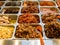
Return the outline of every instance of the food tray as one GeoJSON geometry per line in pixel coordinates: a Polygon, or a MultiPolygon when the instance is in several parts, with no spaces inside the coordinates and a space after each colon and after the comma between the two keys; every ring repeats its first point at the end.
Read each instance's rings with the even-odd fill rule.
{"type": "Polygon", "coordinates": [[[32,6],[34,7],[22,7],[21,12],[22,13],[39,13],[39,7],[32,6]],[[30,10],[30,8],[31,8],[31,9],[30,10]],[[34,9],[34,10],[33,11],[33,9],[34,9]],[[26,12],[26,10],[27,10],[27,11],[26,12]]]}
{"type": "Polygon", "coordinates": [[[53,1],[39,1],[40,6],[45,6],[49,7],[52,6],[53,7],[58,5],[53,1]],[[43,4],[44,3],[45,3],[47,4],[43,4]],[[51,6],[50,4],[51,2],[51,6]],[[47,2],[48,2],[49,3],[47,3],[47,2]]]}
{"type": "Polygon", "coordinates": [[[14,27],[15,29],[14,25],[0,25],[0,31],[2,32],[0,36],[0,40],[5,40],[3,39],[8,40],[13,38],[14,31],[14,27]],[[5,30],[1,30],[4,29],[5,28],[5,30]],[[9,32],[9,33],[8,34],[8,32],[9,32]]]}
{"type": "Polygon", "coordinates": [[[1,25],[1,24],[4,24],[5,25],[6,24],[14,25],[17,22],[17,15],[9,15],[9,14],[0,14],[0,18],[1,18],[0,22],[2,21],[3,22],[5,22],[0,24],[1,25]],[[9,21],[9,23],[6,22],[4,21],[6,19],[7,20],[9,21]],[[15,17],[13,18],[13,17],[15,17]],[[2,18],[3,18],[3,19],[2,18]],[[4,18],[5,18],[5,19],[4,18]],[[7,18],[7,19],[6,18],[7,18]],[[8,19],[9,18],[9,19],[8,19]],[[4,20],[3,19],[4,19],[4,20]]]}
{"type": "Polygon", "coordinates": [[[11,6],[9,7],[13,6],[17,6],[15,7],[20,6],[21,6],[21,1],[12,1],[14,2],[10,1],[6,3],[5,6],[11,6]],[[13,3],[13,4],[12,5],[12,3],[13,3]]]}
{"type": "MultiPolygon", "coordinates": [[[[48,37],[46,36],[47,30],[46,30],[46,32],[45,32],[45,25],[48,25],[49,26],[50,24],[52,25],[52,24],[57,24],[58,25],[60,23],[60,18],[58,18],[58,16],[60,17],[60,13],[57,14],[50,14],[50,15],[54,15],[55,16],[53,19],[55,18],[56,20],[55,21],[52,20],[51,22],[46,22],[46,23],[43,23],[43,21],[42,22],[43,24],[44,24],[44,26],[43,26],[44,28],[43,28],[43,31],[44,31],[44,36],[45,38],[43,38],[49,40],[49,39],[52,39],[53,40],[53,39],[60,39],[60,38],[58,38],[58,36],[56,34],[58,34],[57,32],[55,35],[57,36],[57,37],[52,37],[52,35],[51,35],[51,37],[48,37]],[[57,21],[55,22],[55,21],[57,21]],[[58,22],[56,23],[56,22],[58,22]],[[52,22],[52,23],[51,23],[52,22]]],[[[41,15],[41,19],[42,19],[42,16],[45,16],[43,14],[41,15]]],[[[46,16],[50,17],[48,16],[49,14],[46,14],[46,16]]],[[[54,34],[52,33],[53,31],[51,30],[51,28],[50,29],[51,31],[52,31],[51,34],[54,34]]],[[[49,19],[45,20],[45,21],[48,21],[49,19]]],[[[44,17],[47,18],[47,17],[44,17]]],[[[50,19],[51,19],[51,16],[50,19]]],[[[57,30],[57,28],[56,29],[57,30]]],[[[59,28],[58,29],[59,30],[59,28]]],[[[47,26],[46,26],[47,27],[47,26]]],[[[51,26],[52,27],[52,26],[51,26]]],[[[47,28],[46,29],[47,29],[47,28]]],[[[49,30],[49,29],[48,29],[49,30]]],[[[56,32],[56,31],[55,31],[56,32]]],[[[47,35],[48,35],[48,34],[47,35]]]]}
{"type": "MultiPolygon", "coordinates": [[[[19,34],[20,35],[18,31],[19,31],[19,29],[17,29],[20,25],[28,26],[25,28],[25,29],[27,29],[27,27],[29,28],[30,25],[33,28],[34,27],[36,28],[36,31],[35,32],[39,34],[40,33],[43,36],[43,32],[42,32],[43,30],[41,29],[41,30],[38,30],[38,28],[37,27],[40,26],[42,28],[41,24],[27,24],[25,23],[25,24],[18,24],[15,31],[15,34],[14,34],[15,39],[25,39],[26,40],[26,39],[39,39],[40,37],[37,38],[37,37],[34,38],[34,36],[33,37],[30,37],[29,38],[26,36],[26,37],[23,36],[23,38],[22,37],[21,38],[18,36],[16,34],[19,34]],[[18,33],[17,33],[18,32],[18,33]]],[[[30,32],[26,30],[27,32],[30,32]]],[[[27,33],[27,35],[30,35],[27,33]]],[[[23,26],[21,26],[21,27],[23,27],[23,26]]],[[[24,30],[23,30],[24,33],[24,30]]],[[[34,32],[32,34],[33,34],[34,32]]],[[[22,28],[21,28],[22,29],[22,28]]],[[[31,28],[30,28],[31,29],[31,28]]],[[[21,31],[21,30],[20,30],[21,31]]],[[[22,35],[23,35],[23,34],[22,35]]],[[[35,34],[36,35],[36,34],[35,34]]]]}
{"type": "MultiPolygon", "coordinates": [[[[29,5],[28,6],[23,6],[24,0],[18,0],[16,1],[16,0],[15,1],[11,1],[11,0],[6,0],[5,3],[3,4],[3,6],[1,6],[1,10],[0,11],[1,11],[0,16],[3,16],[4,15],[4,16],[11,16],[11,18],[15,18],[16,19],[16,22],[13,25],[12,24],[0,24],[0,25],[3,25],[3,26],[5,25],[8,26],[11,25],[14,26],[14,32],[13,32],[13,35],[11,39],[7,39],[7,40],[24,40],[25,41],[26,40],[26,41],[33,40],[35,41],[35,40],[40,40],[40,38],[35,38],[35,39],[29,38],[29,40],[26,39],[26,38],[17,38],[15,37],[15,33],[16,33],[16,28],[20,24],[18,23],[18,17],[26,14],[26,12],[25,13],[21,13],[22,11],[21,11],[23,7],[29,7],[29,5]],[[7,8],[19,8],[19,10],[17,14],[15,13],[13,15],[12,13],[4,13],[6,8],[7,9],[7,8]],[[21,2],[21,6],[6,6],[6,5],[8,2],[21,2]],[[17,17],[15,18],[15,16],[17,17]]],[[[58,9],[58,6],[55,1],[50,1],[53,2],[55,4],[55,6],[41,6],[39,4],[40,1],[36,0],[38,2],[38,6],[36,6],[38,8],[39,11],[38,11],[38,13],[35,12],[33,13],[32,11],[31,13],[27,12],[28,14],[33,14],[34,16],[36,15],[39,16],[40,22],[39,23],[26,23],[26,24],[32,24],[32,25],[41,25],[42,28],[42,34],[43,34],[43,37],[42,38],[44,42],[45,45],[49,45],[46,43],[47,40],[48,42],[53,42],[51,44],[54,45],[54,44],[57,45],[57,44],[55,44],[55,42],[53,40],[54,39],[59,42],[58,40],[56,40],[56,38],[51,39],[46,37],[44,29],[45,29],[44,26],[46,25],[42,22],[42,15],[43,13],[42,14],[40,9],[41,7],[44,7],[44,8],[47,7],[47,8],[50,8],[53,7],[56,8],[59,14],[59,9],[58,9]]],[[[28,1],[28,0],[25,0],[25,1],[28,1]]],[[[36,11],[36,10],[33,10],[33,11],[36,11]]],[[[3,39],[3,40],[6,40],[6,39],[3,39]]],[[[22,23],[20,23],[21,25],[22,23]]],[[[23,23],[24,25],[25,23],[23,23]]],[[[35,0],[33,2],[35,1],[35,0]]],[[[34,45],[36,45],[34,44],[34,45]]],[[[33,8],[34,9],[34,8],[33,8]]],[[[29,10],[30,11],[30,10],[29,10]]],[[[23,42],[23,41],[22,41],[23,42]]],[[[57,42],[56,42],[57,43],[57,42]]],[[[59,45],[59,44],[58,45],[59,45]]]]}
{"type": "Polygon", "coordinates": [[[55,14],[59,13],[59,9],[55,7],[42,7],[41,5],[40,9],[40,13],[44,14],[48,13],[55,13],[55,14]],[[45,9],[44,10],[44,8],[45,8],[45,9]],[[44,13],[44,12],[45,12],[46,13],[44,13]]]}
{"type": "Polygon", "coordinates": [[[19,7],[6,7],[1,11],[5,14],[18,14],[20,9],[19,7]],[[12,10],[13,10],[13,11],[12,12],[12,10]]]}
{"type": "Polygon", "coordinates": [[[60,14],[43,14],[41,15],[42,23],[47,24],[48,22],[51,22],[49,21],[51,19],[51,21],[53,21],[53,19],[56,19],[56,21],[60,22],[60,18],[59,18],[60,17],[60,14]],[[50,17],[50,19],[47,19],[47,18],[50,17]],[[54,18],[52,18],[53,16],[54,18]],[[48,16],[48,17],[47,16],[48,16]],[[46,19],[45,18],[46,18],[46,19]],[[52,19],[51,18],[52,18],[52,19]]]}
{"type": "Polygon", "coordinates": [[[38,1],[24,1],[22,6],[38,6],[39,2],[38,4],[38,1]]]}
{"type": "Polygon", "coordinates": [[[18,23],[40,23],[40,18],[39,14],[31,14],[27,13],[29,14],[22,14],[18,16],[18,23]],[[25,19],[27,20],[22,20],[25,19]],[[32,19],[32,20],[31,21],[31,19],[32,19]],[[30,20],[30,21],[29,22],[29,20],[30,20]]]}

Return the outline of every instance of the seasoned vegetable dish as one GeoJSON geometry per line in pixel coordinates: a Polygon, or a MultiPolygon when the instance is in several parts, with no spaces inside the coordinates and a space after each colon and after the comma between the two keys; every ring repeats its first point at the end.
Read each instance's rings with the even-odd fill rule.
{"type": "Polygon", "coordinates": [[[34,38],[35,39],[36,38],[40,38],[40,34],[42,30],[42,27],[38,25],[34,25],[24,24],[19,24],[17,27],[15,35],[16,38],[27,38],[25,39],[34,38]],[[38,27],[37,28],[37,26],[38,26],[38,27]]]}
{"type": "Polygon", "coordinates": [[[6,11],[3,13],[8,14],[17,14],[19,12],[19,8],[7,8],[2,10],[6,11]]]}
{"type": "Polygon", "coordinates": [[[51,1],[40,1],[40,6],[55,6],[55,4],[51,1]]]}
{"type": "Polygon", "coordinates": [[[58,13],[59,12],[57,8],[51,7],[47,8],[49,7],[41,7],[40,9],[41,13],[45,14],[50,13],[54,14],[52,13],[58,13]]]}
{"type": "Polygon", "coordinates": [[[21,11],[21,13],[39,13],[39,11],[38,7],[32,6],[30,7],[23,7],[21,11]]]}
{"type": "Polygon", "coordinates": [[[55,15],[55,14],[46,14],[42,16],[42,21],[43,21],[43,23],[46,23],[47,24],[47,23],[51,23],[52,21],[58,21],[59,22],[58,20],[60,20],[60,15],[55,15]],[[59,19],[57,20],[57,19],[59,19]]]}
{"type": "Polygon", "coordinates": [[[23,6],[38,6],[38,2],[34,1],[36,2],[32,1],[25,1],[23,4],[23,6]]]}
{"type": "Polygon", "coordinates": [[[35,15],[27,13],[28,14],[23,14],[18,17],[18,23],[40,23],[40,19],[38,15],[35,15]]]}
{"type": "Polygon", "coordinates": [[[7,2],[5,6],[21,6],[21,2],[7,2]]]}
{"type": "Polygon", "coordinates": [[[45,33],[48,38],[56,38],[60,39],[60,23],[55,21],[56,22],[52,22],[45,25],[45,33]]]}

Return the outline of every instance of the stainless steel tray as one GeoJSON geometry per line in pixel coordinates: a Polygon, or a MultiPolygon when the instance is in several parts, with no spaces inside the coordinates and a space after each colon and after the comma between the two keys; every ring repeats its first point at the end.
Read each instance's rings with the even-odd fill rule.
{"type": "MultiPolygon", "coordinates": [[[[12,37],[12,39],[8,39],[7,40],[5,39],[4,40],[2,39],[2,40],[0,40],[0,45],[8,45],[9,44],[9,45],[41,45],[40,40],[39,39],[35,39],[33,40],[34,39],[26,40],[22,38],[22,39],[20,39],[19,38],[17,39],[17,38],[15,38],[14,34],[15,34],[16,28],[17,27],[18,23],[17,21],[18,21],[18,17],[19,17],[19,15],[21,15],[22,13],[21,13],[21,10],[24,6],[23,5],[24,0],[19,0],[17,2],[21,2],[21,6],[17,6],[20,9],[19,11],[18,14],[4,14],[4,11],[3,10],[4,8],[15,7],[15,6],[5,6],[5,5],[7,2],[13,2],[11,0],[6,0],[6,1],[4,1],[5,2],[3,6],[1,6],[1,10],[0,10],[1,12],[0,15],[8,15],[11,16],[11,18],[14,18],[14,16],[17,16],[16,23],[13,26],[15,27],[14,32],[12,37]],[[12,15],[14,15],[13,17],[12,15]],[[9,43],[10,43],[10,44],[9,43]]],[[[37,24],[40,24],[42,26],[42,32],[43,32],[43,40],[44,40],[44,45],[60,45],[60,39],[49,39],[46,36],[44,31],[44,25],[46,24],[42,23],[42,19],[41,19],[41,16],[43,13],[40,12],[40,7],[42,7],[42,6],[38,5],[39,13],[34,13],[34,14],[38,14],[39,17],[40,17],[40,23],[37,24]]],[[[48,6],[48,9],[49,7],[54,7],[57,8],[58,12],[59,12],[58,6],[55,1],[52,1],[53,3],[55,3],[55,6],[48,6]]],[[[32,1],[37,1],[39,3],[39,0],[32,0],[32,1]]],[[[25,1],[31,1],[31,0],[25,0],[25,1]]],[[[43,7],[47,7],[47,6],[43,6],[43,7]]],[[[15,0],[14,2],[16,2],[15,0]]],[[[41,0],[40,1],[41,1],[41,0]]],[[[3,2],[3,1],[2,1],[3,2]]],[[[33,14],[33,13],[32,13],[33,14]]],[[[3,25],[3,24],[2,24],[3,25]]],[[[10,25],[11,25],[11,24],[10,25]]]]}

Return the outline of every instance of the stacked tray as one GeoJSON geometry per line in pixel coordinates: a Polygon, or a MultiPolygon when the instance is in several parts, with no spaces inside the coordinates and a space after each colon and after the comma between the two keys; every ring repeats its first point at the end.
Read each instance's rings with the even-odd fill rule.
{"type": "Polygon", "coordinates": [[[44,41],[46,39],[60,39],[60,13],[59,15],[60,11],[60,8],[58,7],[60,7],[56,0],[52,1],[44,1],[36,0],[32,1],[28,0],[29,1],[25,0],[26,1],[22,0],[14,0],[16,1],[12,0],[2,0],[4,1],[0,1],[0,35],[1,33],[0,38],[1,39],[5,40],[8,39],[6,40],[11,39],[18,39],[16,40],[21,39],[19,40],[24,39],[40,39],[38,40],[42,39],[44,41]]]}

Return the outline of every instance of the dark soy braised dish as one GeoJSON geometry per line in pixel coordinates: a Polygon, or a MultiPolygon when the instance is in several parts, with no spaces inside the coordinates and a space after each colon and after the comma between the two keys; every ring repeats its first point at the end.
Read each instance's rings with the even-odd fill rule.
{"type": "Polygon", "coordinates": [[[60,15],[58,14],[44,14],[46,15],[42,15],[42,20],[44,24],[45,22],[44,30],[47,37],[48,38],[53,38],[57,39],[55,38],[60,39],[60,15]]]}
{"type": "Polygon", "coordinates": [[[40,23],[40,19],[38,15],[35,15],[27,13],[25,14],[23,14],[18,17],[18,23],[40,23]]]}
{"type": "Polygon", "coordinates": [[[51,14],[55,13],[58,13],[59,12],[57,8],[53,7],[40,7],[40,12],[44,13],[42,14],[46,14],[53,13],[51,14]]]}
{"type": "Polygon", "coordinates": [[[19,8],[6,8],[4,13],[7,14],[17,14],[19,12],[19,8]]]}
{"type": "Polygon", "coordinates": [[[25,1],[23,4],[23,6],[38,6],[38,2],[34,1],[25,1]]]}
{"type": "Polygon", "coordinates": [[[43,16],[42,14],[42,19],[43,23],[47,23],[45,24],[57,21],[60,22],[60,15],[50,14],[44,14],[43,16]]]}
{"type": "Polygon", "coordinates": [[[56,22],[52,22],[45,25],[45,33],[48,38],[56,38],[60,39],[60,23],[55,21],[56,22]]]}
{"type": "Polygon", "coordinates": [[[16,38],[27,38],[25,39],[34,38],[32,39],[40,38],[40,33],[42,36],[42,27],[39,25],[35,25],[23,24],[19,24],[17,27],[15,35],[16,38]]]}
{"type": "Polygon", "coordinates": [[[7,2],[5,6],[21,6],[21,2],[7,2]]]}
{"type": "Polygon", "coordinates": [[[31,7],[23,7],[21,11],[21,13],[39,13],[39,11],[38,7],[33,6],[31,7]]]}

